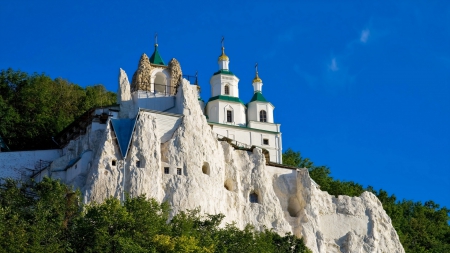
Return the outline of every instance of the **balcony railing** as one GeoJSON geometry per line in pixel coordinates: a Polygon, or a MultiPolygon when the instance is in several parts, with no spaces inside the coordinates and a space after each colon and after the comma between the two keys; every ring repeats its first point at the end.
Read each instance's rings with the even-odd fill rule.
{"type": "Polygon", "coordinates": [[[163,96],[168,96],[175,95],[176,93],[176,86],[167,85],[161,84],[154,84],[153,92],[152,93],[156,95],[156,94],[165,95],[163,96]]]}
{"type": "MultiPolygon", "coordinates": [[[[244,150],[252,152],[253,150],[256,146],[255,145],[251,145],[240,142],[237,141],[224,136],[219,134],[216,134],[218,140],[221,141],[225,141],[231,145],[235,149],[240,150],[244,150]]],[[[270,154],[268,150],[261,147],[258,148],[261,148],[266,160],[266,164],[270,163],[270,154]]]]}
{"type": "Polygon", "coordinates": [[[195,75],[182,75],[182,77],[189,81],[192,84],[198,84],[198,78],[197,74],[195,75]]]}

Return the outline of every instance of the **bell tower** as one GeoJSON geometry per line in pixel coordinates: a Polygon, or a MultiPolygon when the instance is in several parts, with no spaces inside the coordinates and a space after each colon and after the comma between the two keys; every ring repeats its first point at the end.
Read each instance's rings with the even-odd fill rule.
{"type": "Polygon", "coordinates": [[[256,62],[255,69],[255,77],[252,83],[254,89],[254,93],[252,98],[248,105],[248,109],[247,113],[249,123],[252,121],[256,122],[269,123],[274,123],[274,119],[273,114],[274,106],[268,101],[265,98],[262,94],[262,88],[263,84],[262,80],[259,76],[258,71],[258,65],[256,62]]]}
{"type": "Polygon", "coordinates": [[[225,124],[244,126],[246,125],[246,113],[245,115],[246,108],[243,102],[239,98],[239,91],[238,87],[239,79],[229,70],[229,57],[225,54],[224,39],[222,36],[222,53],[218,58],[218,62],[219,70],[213,74],[210,80],[211,90],[211,97],[208,102],[206,107],[206,111],[209,121],[225,124]]]}

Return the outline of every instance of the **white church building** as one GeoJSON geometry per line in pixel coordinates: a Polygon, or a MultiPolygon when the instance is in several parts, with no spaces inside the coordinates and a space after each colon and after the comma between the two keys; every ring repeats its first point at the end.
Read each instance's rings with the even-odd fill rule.
{"type": "Polygon", "coordinates": [[[246,104],[239,98],[239,78],[230,71],[229,65],[230,61],[228,56],[224,53],[224,47],[222,47],[222,53],[218,59],[219,70],[213,74],[210,80],[211,90],[211,97],[205,107],[205,114],[214,132],[218,134],[248,145],[261,147],[269,151],[270,155],[270,161],[277,163],[282,163],[282,142],[281,137],[280,124],[274,123],[274,107],[270,102],[266,100],[262,93],[263,82],[259,76],[257,69],[252,83],[254,91],[252,99],[246,104]]]}
{"type": "MultiPolygon", "coordinates": [[[[255,77],[252,82],[254,93],[250,101],[246,104],[239,98],[239,79],[229,68],[230,61],[222,46],[222,53],[218,58],[218,71],[213,74],[210,80],[211,96],[206,104],[199,98],[200,105],[213,131],[220,137],[225,137],[237,142],[237,145],[261,147],[269,152],[270,162],[282,164],[282,145],[280,125],[274,122],[274,107],[262,94],[263,83],[256,68],[255,77]]],[[[177,113],[177,107],[176,86],[182,76],[181,67],[177,60],[173,58],[167,66],[158,52],[158,44],[155,44],[155,49],[150,58],[142,56],[137,70],[133,77],[131,85],[131,93],[134,109],[128,118],[135,117],[139,108],[164,113],[177,113]]],[[[119,104],[124,104],[124,101],[118,101],[119,104]]],[[[121,89],[119,83],[119,98],[121,89]]]]}
{"type": "Polygon", "coordinates": [[[198,84],[183,77],[180,65],[176,59],[171,59],[167,65],[160,55],[157,43],[151,58],[143,54],[130,83],[124,69],[119,71],[119,86],[116,105],[91,108],[69,125],[53,139],[59,148],[51,150],[15,151],[0,152],[0,178],[33,179],[38,183],[45,177],[56,179],[80,191],[83,203],[101,203],[110,196],[124,200],[126,195],[133,197],[144,195],[159,202],[165,202],[171,207],[170,216],[182,211],[199,209],[206,214],[224,214],[223,224],[234,224],[242,230],[249,224],[259,231],[270,229],[282,235],[288,232],[305,240],[306,246],[316,253],[335,252],[404,252],[391,220],[374,194],[365,191],[359,197],[333,196],[322,190],[310,177],[307,169],[282,165],[282,144],[280,126],[274,119],[274,107],[263,95],[262,89],[263,83],[256,70],[252,83],[254,91],[252,99],[245,104],[240,98],[238,77],[234,75],[229,66],[230,61],[223,48],[218,60],[218,69],[210,79],[211,96],[206,105],[200,97],[198,84]]]}
{"type": "MultiPolygon", "coordinates": [[[[140,111],[145,111],[152,114],[157,119],[158,131],[162,144],[170,139],[182,120],[183,108],[182,95],[176,92],[181,82],[185,81],[179,62],[173,58],[166,64],[158,50],[158,44],[155,44],[154,52],[149,58],[145,53],[141,57],[139,63],[130,83],[124,71],[120,69],[119,78],[119,87],[117,95],[117,105],[90,109],[67,127],[55,137],[54,141],[59,144],[60,149],[31,151],[5,152],[0,152],[0,177],[29,178],[30,176],[38,180],[44,176],[60,178],[67,182],[81,173],[78,168],[92,166],[89,162],[92,158],[97,140],[98,132],[104,132],[109,123],[117,138],[117,143],[121,153],[125,157],[128,151],[135,122],[140,111]],[[71,143],[80,143],[79,138],[85,138],[87,144],[81,147],[72,147],[71,143]],[[69,155],[69,161],[60,161],[59,157],[67,157],[71,152],[78,155],[69,155]],[[72,149],[79,149],[75,153],[72,149]]],[[[219,140],[226,140],[236,148],[247,149],[258,147],[263,149],[268,163],[282,164],[282,145],[280,125],[274,122],[274,107],[262,94],[263,83],[258,74],[257,68],[252,84],[254,89],[253,97],[248,103],[244,103],[239,96],[239,78],[229,69],[230,61],[222,46],[222,53],[218,58],[218,71],[213,74],[210,80],[211,96],[206,105],[198,94],[199,104],[209,125],[219,140]]],[[[190,85],[200,91],[196,81],[190,85]]]]}

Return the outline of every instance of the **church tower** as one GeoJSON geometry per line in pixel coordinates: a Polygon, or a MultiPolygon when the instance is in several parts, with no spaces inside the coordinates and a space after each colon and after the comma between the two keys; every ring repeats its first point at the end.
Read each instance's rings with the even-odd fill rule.
{"type": "Polygon", "coordinates": [[[274,106],[270,102],[266,100],[262,94],[262,89],[263,83],[261,79],[258,74],[257,63],[255,69],[255,77],[252,83],[254,90],[254,94],[251,100],[248,104],[248,120],[251,125],[251,121],[265,123],[274,123],[274,119],[273,114],[274,106]]]}
{"type": "Polygon", "coordinates": [[[182,80],[182,72],[180,64],[175,58],[172,58],[167,65],[159,53],[157,39],[157,34],[156,34],[153,54],[149,57],[144,53],[141,57],[137,69],[132,78],[130,89],[135,113],[136,115],[139,108],[161,111],[166,111],[175,108],[175,102],[174,97],[182,80]]]}
{"type": "Polygon", "coordinates": [[[242,126],[246,126],[246,113],[245,115],[246,108],[243,102],[239,98],[239,90],[238,86],[239,80],[229,69],[229,58],[225,53],[225,49],[223,45],[223,38],[222,40],[222,53],[218,58],[218,62],[219,70],[213,74],[210,80],[211,90],[211,97],[208,102],[206,107],[206,111],[209,121],[224,124],[242,126]]]}

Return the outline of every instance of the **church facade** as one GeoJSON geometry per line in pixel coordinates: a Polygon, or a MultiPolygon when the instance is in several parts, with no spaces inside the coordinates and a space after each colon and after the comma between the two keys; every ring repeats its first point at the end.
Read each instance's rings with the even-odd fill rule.
{"type": "Polygon", "coordinates": [[[282,145],[280,125],[274,122],[274,106],[263,96],[262,91],[263,82],[258,74],[257,68],[252,84],[254,89],[254,93],[252,99],[246,104],[239,98],[239,78],[233,74],[229,67],[229,58],[224,51],[224,47],[222,47],[222,53],[218,59],[219,70],[213,74],[210,80],[211,90],[211,97],[205,107],[205,114],[214,132],[218,134],[248,145],[261,147],[269,151],[270,155],[270,161],[277,163],[282,163],[282,145]]]}
{"type": "Polygon", "coordinates": [[[322,190],[309,176],[308,169],[281,165],[281,138],[280,125],[274,122],[274,107],[262,94],[263,83],[256,70],[252,84],[254,89],[253,98],[246,104],[239,97],[239,79],[229,69],[229,60],[223,49],[218,61],[219,69],[210,79],[211,97],[206,104],[199,97],[199,87],[183,77],[179,62],[174,58],[166,65],[156,47],[150,58],[143,54],[130,83],[124,70],[120,69],[117,105],[91,108],[57,135],[53,140],[59,145],[59,149],[0,153],[0,179],[6,177],[28,179],[33,178],[37,183],[45,177],[51,177],[80,190],[83,203],[102,202],[111,196],[125,201],[127,195],[133,197],[144,195],[159,202],[166,202],[170,207],[170,218],[182,211],[199,209],[206,214],[224,214],[223,224],[232,223],[242,230],[249,224],[259,231],[270,229],[282,235],[289,233],[303,238],[307,246],[315,253],[336,252],[404,252],[391,220],[374,194],[365,191],[358,197],[341,196],[335,197],[322,190]]]}
{"type": "MultiPolygon", "coordinates": [[[[199,98],[200,105],[213,131],[220,137],[226,137],[240,145],[249,146],[257,146],[268,150],[270,155],[270,161],[276,163],[282,163],[282,142],[280,124],[274,123],[274,106],[263,96],[262,91],[263,82],[259,76],[257,69],[252,83],[254,90],[253,98],[246,104],[239,98],[239,79],[229,68],[230,61],[222,46],[222,53],[218,58],[218,71],[214,73],[210,79],[210,87],[211,93],[210,98],[206,104],[199,98]]],[[[131,117],[137,112],[137,107],[161,112],[173,112],[176,105],[176,85],[182,78],[181,67],[177,60],[173,59],[166,65],[159,53],[157,43],[151,57],[142,56],[137,70],[133,76],[131,87],[131,95],[135,109],[131,117]]],[[[118,102],[123,104],[124,100],[118,102]]]]}
{"type": "MultiPolygon", "coordinates": [[[[60,178],[67,182],[83,173],[77,169],[91,166],[92,157],[96,151],[97,136],[108,128],[109,123],[117,139],[117,144],[122,156],[125,158],[131,144],[131,136],[139,113],[143,111],[152,115],[157,119],[157,133],[162,144],[170,139],[181,122],[184,108],[182,95],[178,93],[179,85],[187,80],[183,78],[180,63],[174,58],[166,64],[158,50],[158,44],[155,44],[154,53],[149,57],[144,53],[140,59],[137,68],[130,83],[125,72],[121,69],[119,75],[119,81],[117,97],[117,105],[91,109],[56,136],[54,140],[60,145],[60,149],[50,150],[18,152],[2,152],[0,156],[0,162],[3,166],[0,177],[16,177],[27,178],[32,177],[38,180],[45,176],[60,178]],[[86,139],[82,146],[73,147],[70,143],[80,143],[80,139],[86,139]],[[31,174],[20,171],[15,168],[28,168],[31,174]],[[73,149],[78,150],[71,155],[73,149]]],[[[198,103],[209,125],[218,140],[226,140],[237,148],[248,149],[258,147],[264,150],[267,162],[282,164],[282,143],[280,125],[274,122],[274,107],[262,94],[263,83],[256,70],[252,84],[254,89],[253,97],[248,103],[244,103],[239,97],[239,78],[229,69],[230,61],[222,46],[222,53],[218,58],[218,71],[212,74],[210,81],[211,98],[205,103],[200,97],[200,88],[197,83],[190,83],[193,89],[198,90],[198,103]]]]}

